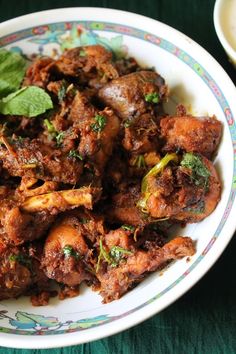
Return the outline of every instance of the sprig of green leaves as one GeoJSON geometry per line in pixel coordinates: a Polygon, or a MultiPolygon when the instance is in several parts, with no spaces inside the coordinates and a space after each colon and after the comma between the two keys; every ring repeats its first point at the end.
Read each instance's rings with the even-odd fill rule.
{"type": "Polygon", "coordinates": [[[53,104],[49,95],[42,88],[35,86],[30,86],[19,88],[24,77],[26,68],[26,60],[19,54],[1,48],[0,53],[0,113],[4,115],[22,115],[28,117],[34,117],[44,113],[47,110],[53,108],[53,104]]]}

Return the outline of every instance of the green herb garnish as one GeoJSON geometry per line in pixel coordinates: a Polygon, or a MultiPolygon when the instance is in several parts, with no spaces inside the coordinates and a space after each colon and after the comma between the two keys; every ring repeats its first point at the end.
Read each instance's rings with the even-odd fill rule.
{"type": "Polygon", "coordinates": [[[136,166],[138,168],[146,168],[146,165],[145,160],[143,155],[138,155],[135,160],[134,162],[134,166],[136,166]]]}
{"type": "Polygon", "coordinates": [[[109,253],[111,257],[112,260],[111,265],[112,267],[116,267],[119,263],[125,254],[126,255],[130,255],[134,253],[132,252],[127,250],[121,247],[117,246],[113,246],[110,251],[109,253]]]}
{"type": "Polygon", "coordinates": [[[100,250],[97,263],[96,270],[96,274],[99,270],[100,264],[102,259],[107,262],[110,266],[115,267],[117,266],[125,254],[126,255],[130,255],[133,253],[132,252],[121,247],[117,246],[113,246],[110,251],[109,254],[104,248],[102,242],[102,241],[100,238],[99,244],[100,250]]]}
{"type": "Polygon", "coordinates": [[[185,153],[181,162],[180,165],[191,170],[191,176],[190,176],[192,180],[196,186],[203,186],[206,190],[208,187],[209,179],[210,175],[211,175],[209,171],[202,161],[201,157],[192,153],[185,153]]]}
{"type": "Polygon", "coordinates": [[[127,128],[131,126],[133,122],[131,119],[128,119],[124,121],[124,124],[123,124],[125,128],[127,128]]]}
{"type": "Polygon", "coordinates": [[[89,222],[89,219],[83,217],[80,219],[80,223],[85,224],[89,222]]]}
{"type": "Polygon", "coordinates": [[[20,253],[16,255],[14,254],[13,254],[9,256],[9,260],[12,261],[17,262],[24,266],[26,266],[26,267],[31,269],[32,265],[31,259],[28,258],[28,256],[24,255],[20,253]]]}
{"type": "MultiPolygon", "coordinates": [[[[44,124],[52,138],[56,139],[57,145],[58,146],[60,146],[62,144],[64,137],[65,133],[63,132],[58,132],[55,128],[53,124],[47,119],[44,119],[44,124]]],[[[75,157],[74,156],[69,156],[70,155],[70,152],[68,156],[71,157],[75,157]]]]}
{"type": "Polygon", "coordinates": [[[24,87],[15,92],[12,93],[5,97],[0,100],[0,113],[7,115],[22,115],[28,117],[34,117],[39,115],[43,113],[47,110],[53,108],[53,104],[51,99],[49,95],[42,89],[38,87],[34,86],[27,86],[29,87],[24,87]]]}
{"type": "Polygon", "coordinates": [[[159,103],[160,99],[159,95],[157,94],[159,93],[153,92],[155,93],[150,93],[145,95],[144,98],[145,96],[145,100],[146,102],[155,103],[159,103]]]}
{"type": "Polygon", "coordinates": [[[84,57],[87,55],[85,51],[86,50],[80,50],[79,56],[84,57]]]}
{"type": "Polygon", "coordinates": [[[95,132],[101,132],[104,128],[106,124],[106,117],[105,117],[101,115],[97,115],[93,118],[95,121],[95,123],[93,123],[90,125],[91,129],[95,132]]]}
{"type": "Polygon", "coordinates": [[[66,245],[62,250],[62,251],[66,258],[73,257],[78,260],[79,259],[81,258],[78,252],[75,251],[72,246],[68,245],[66,245]]]}
{"type": "Polygon", "coordinates": [[[61,132],[57,134],[56,138],[57,146],[60,146],[62,143],[64,139],[65,134],[63,133],[65,132],[61,132]]]}
{"type": "Polygon", "coordinates": [[[26,69],[26,61],[20,54],[2,49],[0,51],[0,99],[15,91],[19,89],[21,83],[24,77],[26,69]]]}
{"type": "Polygon", "coordinates": [[[62,83],[60,88],[58,92],[58,97],[59,103],[63,103],[62,102],[64,99],[66,95],[68,84],[65,80],[62,80],[62,83]]]}
{"type": "Polygon", "coordinates": [[[48,119],[44,119],[43,124],[44,122],[44,125],[47,129],[49,134],[53,137],[55,138],[57,135],[58,134],[54,126],[48,119]]]}
{"type": "Polygon", "coordinates": [[[130,225],[125,224],[121,226],[122,229],[126,231],[131,231],[132,233],[135,229],[135,227],[131,225],[130,225]]]}
{"type": "Polygon", "coordinates": [[[73,158],[80,159],[82,162],[83,159],[81,155],[75,150],[70,150],[68,156],[68,157],[73,158]]]}
{"type": "Polygon", "coordinates": [[[49,95],[42,89],[36,86],[31,86],[19,88],[25,74],[26,68],[26,60],[22,56],[16,53],[2,49],[0,51],[0,113],[6,115],[22,115],[28,117],[34,117],[43,113],[54,106],[49,95]]]}

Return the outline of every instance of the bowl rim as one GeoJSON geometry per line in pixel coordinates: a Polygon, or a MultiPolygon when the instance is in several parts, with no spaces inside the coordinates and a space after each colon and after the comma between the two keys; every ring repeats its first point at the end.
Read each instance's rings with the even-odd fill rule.
{"type": "Polygon", "coordinates": [[[221,44],[231,59],[236,62],[236,52],[231,45],[224,33],[221,22],[221,12],[222,8],[225,3],[225,1],[223,0],[216,0],[214,7],[213,16],[213,20],[215,28],[216,33],[221,44]]]}
{"type": "MultiPolygon", "coordinates": [[[[236,203],[234,203],[227,221],[227,230],[225,225],[223,229],[224,235],[221,239],[217,240],[218,247],[210,258],[204,259],[197,267],[198,271],[196,275],[194,271],[189,276],[186,282],[185,278],[181,283],[181,288],[175,287],[171,293],[167,295],[168,300],[162,301],[162,305],[156,310],[155,301],[144,308],[139,310],[134,313],[127,315],[125,323],[120,319],[115,322],[115,326],[105,327],[100,327],[106,329],[105,333],[101,333],[95,328],[89,330],[87,337],[84,334],[82,341],[79,337],[78,333],[70,333],[39,337],[33,336],[25,338],[25,336],[17,336],[13,334],[3,334],[3,338],[1,338],[1,345],[11,348],[13,343],[15,348],[53,348],[63,346],[67,346],[84,343],[90,341],[100,339],[117,333],[141,322],[161,311],[175,301],[186,292],[207,272],[220,256],[230,240],[235,230],[236,221],[232,214],[236,209],[236,203]]],[[[152,26],[158,25],[176,35],[179,40],[189,46],[190,48],[195,49],[210,62],[213,67],[219,71],[219,74],[227,84],[232,96],[236,97],[236,90],[231,80],[220,65],[216,61],[208,52],[184,34],[173,28],[159,21],[140,15],[130,12],[106,8],[88,7],[72,7],[52,10],[42,11],[18,17],[4,22],[0,25],[0,29],[8,26],[18,21],[30,21],[36,15],[46,15],[65,12],[65,10],[90,12],[95,11],[103,16],[112,12],[117,16],[118,20],[111,20],[115,23],[119,23],[124,22],[120,18],[126,18],[130,16],[139,22],[145,23],[142,28],[147,25],[152,26]]],[[[86,333],[82,331],[81,335],[86,333]]],[[[140,26],[135,27],[139,28],[140,26]]]]}

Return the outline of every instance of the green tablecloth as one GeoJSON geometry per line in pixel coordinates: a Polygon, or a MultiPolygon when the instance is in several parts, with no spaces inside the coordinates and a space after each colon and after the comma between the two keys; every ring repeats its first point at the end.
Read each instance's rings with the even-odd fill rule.
{"type": "MultiPolygon", "coordinates": [[[[46,350],[20,350],[0,348],[0,354],[27,353],[45,353],[56,354],[83,353],[102,354],[109,353],[120,354],[127,353],[144,354],[148,353],[201,354],[230,354],[236,353],[236,277],[234,271],[236,271],[236,240],[233,239],[219,260],[203,279],[190,291],[167,309],[141,324],[131,329],[108,338],[91,343],[62,349],[46,350]]],[[[82,0],[78,1],[48,0],[0,0],[0,21],[2,21],[31,12],[58,7],[81,6],[95,6],[115,8],[139,13],[159,20],[172,26],[188,35],[210,52],[228,73],[236,85],[236,72],[231,66],[216,36],[213,24],[213,12],[214,0],[116,0],[110,1],[82,0]]]]}

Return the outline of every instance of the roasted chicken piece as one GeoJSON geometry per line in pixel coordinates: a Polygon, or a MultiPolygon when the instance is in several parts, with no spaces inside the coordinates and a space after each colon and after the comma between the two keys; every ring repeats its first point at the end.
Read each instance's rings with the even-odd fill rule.
{"type": "Polygon", "coordinates": [[[2,226],[1,236],[7,243],[18,245],[30,240],[31,241],[40,238],[47,230],[58,214],[64,211],[72,209],[83,205],[85,208],[92,209],[93,205],[99,198],[101,190],[97,188],[87,187],[82,187],[84,188],[70,190],[56,191],[26,198],[23,202],[18,202],[18,206],[14,200],[8,200],[2,203],[0,210],[0,219],[2,226]]]}
{"type": "Polygon", "coordinates": [[[35,85],[46,89],[48,84],[53,81],[55,82],[64,78],[65,78],[69,81],[76,78],[78,84],[89,84],[92,86],[98,86],[100,87],[111,79],[119,76],[118,72],[115,66],[112,62],[112,53],[107,50],[102,46],[98,45],[94,45],[92,46],[84,46],[66,50],[57,60],[47,57],[37,58],[28,68],[23,84],[23,86],[35,85]]]}
{"type": "Polygon", "coordinates": [[[28,68],[23,82],[23,86],[28,86],[32,85],[34,86],[38,86],[45,89],[50,79],[51,72],[51,68],[52,68],[54,64],[54,60],[52,58],[48,57],[41,57],[36,59],[32,62],[32,63],[28,68]]]}
{"type": "Polygon", "coordinates": [[[158,127],[155,116],[150,113],[145,113],[135,119],[129,126],[125,127],[124,136],[122,143],[123,147],[128,151],[133,154],[141,154],[156,150],[158,146],[158,127]]]}
{"type": "Polygon", "coordinates": [[[217,120],[215,116],[211,117],[196,117],[189,115],[182,116],[178,116],[174,117],[169,116],[164,118],[160,120],[161,136],[165,139],[164,151],[173,151],[182,150],[188,152],[192,152],[199,153],[209,158],[215,153],[220,141],[222,135],[222,131],[223,127],[221,122],[217,120]]]}
{"type": "Polygon", "coordinates": [[[63,75],[78,78],[80,83],[84,83],[96,78],[100,76],[101,80],[107,82],[107,79],[118,78],[118,73],[115,67],[112,63],[112,53],[107,50],[102,46],[98,45],[94,45],[92,46],[84,46],[71,49],[65,51],[55,63],[55,67],[58,72],[63,75]]]}
{"type": "MultiPolygon", "coordinates": [[[[176,237],[176,238],[168,242],[162,248],[152,243],[147,250],[135,249],[132,250],[122,249],[124,257],[116,266],[112,263],[108,264],[107,268],[101,267],[97,273],[97,277],[100,282],[100,294],[102,295],[104,303],[119,299],[126,292],[140,282],[147,273],[152,272],[165,265],[172,260],[180,259],[186,256],[192,256],[195,252],[195,247],[192,240],[188,237],[176,237]]],[[[118,252],[119,248],[115,250],[118,252]]]]}
{"type": "Polygon", "coordinates": [[[221,184],[216,171],[212,163],[204,157],[199,155],[195,155],[191,153],[184,154],[180,161],[179,165],[168,166],[166,165],[172,161],[178,162],[178,158],[176,154],[172,153],[167,155],[155,166],[149,171],[143,179],[141,188],[142,196],[137,205],[143,212],[148,214],[154,218],[169,218],[189,222],[195,222],[200,221],[209,215],[214,210],[220,199],[221,189],[221,184]]]}
{"type": "Polygon", "coordinates": [[[21,209],[30,213],[46,210],[55,212],[59,212],[63,211],[77,207],[83,206],[88,209],[92,209],[93,205],[99,198],[101,190],[99,188],[85,187],[81,187],[80,189],[76,189],[57,191],[39,195],[31,197],[25,200],[21,205],[21,209]]]}
{"type": "Polygon", "coordinates": [[[66,217],[59,221],[51,230],[46,240],[44,248],[44,253],[42,263],[43,268],[47,277],[48,277],[66,285],[72,287],[78,286],[83,280],[93,280],[94,277],[91,266],[92,252],[89,248],[86,242],[85,229],[77,217],[66,217]]]}
{"type": "Polygon", "coordinates": [[[83,162],[78,159],[73,159],[69,158],[68,154],[64,154],[61,149],[55,146],[46,145],[37,139],[30,140],[29,138],[14,141],[10,144],[6,138],[1,138],[2,144],[0,147],[0,158],[4,168],[8,171],[11,176],[18,176],[23,177],[23,176],[45,180],[74,184],[78,182],[83,170],[83,162]]]}
{"type": "Polygon", "coordinates": [[[111,107],[122,120],[126,120],[144,114],[153,107],[153,105],[160,103],[167,95],[167,87],[163,78],[157,73],[150,71],[140,71],[138,72],[132,73],[113,80],[100,89],[98,95],[102,102],[107,106],[111,107]]]}
{"type": "Polygon", "coordinates": [[[144,225],[149,222],[147,216],[136,206],[140,198],[140,186],[136,185],[118,193],[112,195],[111,201],[105,209],[105,212],[109,222],[114,223],[131,224],[129,225],[139,226],[144,225]]]}
{"type": "Polygon", "coordinates": [[[6,245],[0,240],[0,300],[11,298],[15,298],[23,294],[30,293],[31,289],[34,288],[34,293],[39,293],[42,291],[48,290],[49,281],[40,268],[40,260],[41,254],[40,246],[36,244],[25,247],[10,247],[6,245]]]}
{"type": "Polygon", "coordinates": [[[74,122],[73,127],[79,131],[80,138],[80,142],[78,147],[78,151],[82,157],[88,159],[88,161],[93,163],[100,173],[102,172],[108,159],[111,155],[116,138],[119,132],[120,126],[119,120],[111,109],[104,109],[103,111],[99,111],[90,103],[85,95],[79,92],[75,96],[70,112],[69,119],[74,122]]]}

